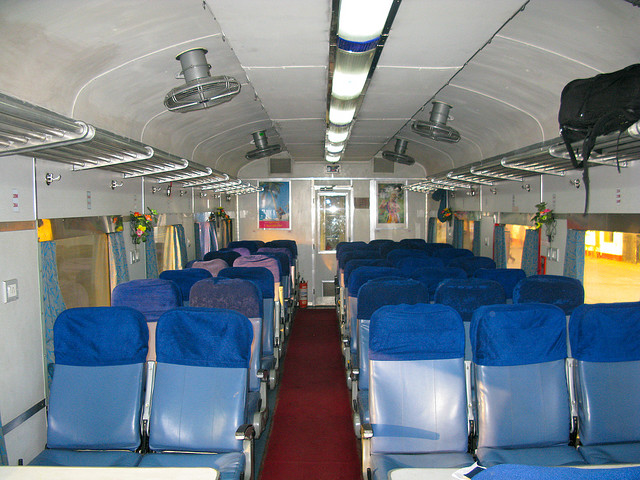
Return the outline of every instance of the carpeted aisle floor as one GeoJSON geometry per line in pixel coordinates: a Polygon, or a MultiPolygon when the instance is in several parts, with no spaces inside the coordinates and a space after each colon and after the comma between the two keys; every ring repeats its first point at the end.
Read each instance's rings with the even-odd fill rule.
{"type": "Polygon", "coordinates": [[[260,475],[260,480],[357,480],[361,478],[356,439],[353,431],[350,404],[350,395],[347,389],[340,347],[340,339],[335,309],[305,309],[298,311],[287,346],[286,359],[269,439],[260,475]]]}

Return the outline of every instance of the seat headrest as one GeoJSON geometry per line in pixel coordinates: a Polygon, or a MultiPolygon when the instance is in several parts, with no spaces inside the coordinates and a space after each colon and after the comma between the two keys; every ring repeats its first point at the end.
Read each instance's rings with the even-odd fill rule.
{"type": "Polygon", "coordinates": [[[440,282],[446,279],[453,278],[464,279],[468,277],[465,271],[459,268],[451,267],[423,267],[413,271],[410,275],[410,277],[426,285],[432,295],[434,294],[437,287],[440,282]]]}
{"type": "Polygon", "coordinates": [[[415,280],[398,277],[383,277],[368,281],[361,287],[358,293],[358,302],[357,315],[358,319],[370,319],[374,312],[379,308],[386,305],[429,303],[429,292],[426,286],[415,280]]]}
{"type": "Polygon", "coordinates": [[[367,249],[364,248],[356,250],[343,249],[337,256],[338,264],[340,269],[344,269],[344,267],[349,260],[356,259],[379,259],[383,258],[378,250],[374,248],[369,248],[367,249]]]}
{"type": "Polygon", "coordinates": [[[492,258],[480,256],[468,257],[470,256],[462,256],[460,257],[455,257],[447,262],[447,266],[462,268],[466,272],[468,276],[473,276],[476,270],[481,268],[488,269],[496,269],[496,263],[492,258]]]}
{"type": "Polygon", "coordinates": [[[514,288],[513,297],[513,303],[542,303],[555,305],[562,309],[566,315],[570,315],[573,310],[579,305],[584,304],[584,289],[581,282],[574,278],[555,275],[534,275],[521,280],[514,288]]]}
{"type": "Polygon", "coordinates": [[[566,318],[561,309],[552,305],[542,304],[504,304],[478,307],[472,317],[470,329],[470,338],[473,354],[473,360],[477,365],[494,366],[509,366],[534,364],[564,359],[567,353],[566,340],[566,318]]]}
{"type": "Polygon", "coordinates": [[[259,287],[263,298],[274,298],[274,276],[269,269],[262,267],[231,267],[221,270],[218,275],[218,278],[237,278],[251,281],[259,287]]]}
{"type": "Polygon", "coordinates": [[[241,240],[237,241],[230,241],[226,248],[236,249],[234,248],[246,248],[252,255],[256,253],[259,247],[255,241],[247,240],[241,240]]]}
{"type": "Polygon", "coordinates": [[[273,240],[266,242],[263,246],[266,247],[273,247],[278,248],[283,247],[289,249],[293,255],[294,258],[297,258],[298,252],[297,244],[295,240],[283,239],[273,240]]]}
{"type": "Polygon", "coordinates": [[[281,266],[277,259],[266,255],[250,255],[240,257],[234,261],[233,267],[263,267],[268,269],[272,273],[275,282],[280,282],[281,266]]]}
{"type": "Polygon", "coordinates": [[[443,304],[453,307],[461,316],[464,321],[470,321],[474,311],[479,307],[485,305],[506,304],[506,296],[503,287],[496,281],[473,278],[469,279],[447,279],[442,281],[438,286],[436,290],[434,299],[435,303],[443,304]]]}
{"type": "Polygon", "coordinates": [[[224,268],[228,268],[230,266],[223,259],[217,258],[218,259],[213,259],[206,261],[196,261],[190,266],[193,268],[199,268],[204,269],[210,272],[213,277],[217,276],[218,272],[224,268]]]}
{"type": "Polygon", "coordinates": [[[442,305],[431,304],[401,305],[384,306],[375,311],[371,318],[369,345],[369,359],[374,360],[388,361],[411,360],[433,360],[459,358],[464,358],[464,349],[465,335],[462,320],[457,312],[450,307],[442,305]]]}
{"type": "Polygon", "coordinates": [[[182,294],[183,301],[187,301],[189,298],[189,293],[192,286],[198,281],[205,278],[209,278],[213,275],[208,271],[200,268],[186,268],[181,270],[166,270],[160,273],[159,278],[165,280],[171,280],[177,284],[182,294]]]}
{"type": "Polygon", "coordinates": [[[262,296],[258,286],[249,280],[240,279],[222,278],[217,277],[208,279],[201,280],[192,287],[190,295],[190,306],[197,307],[215,308],[232,310],[242,314],[250,318],[255,318],[262,317],[263,311],[263,307],[262,296]]]}
{"type": "Polygon", "coordinates": [[[180,288],[174,281],[159,279],[146,279],[134,280],[117,285],[112,292],[111,305],[133,308],[143,313],[147,322],[155,322],[161,314],[170,309],[182,306],[182,294],[180,288]]]}
{"type": "Polygon", "coordinates": [[[228,265],[232,265],[236,258],[237,258],[241,255],[239,253],[231,250],[221,250],[219,251],[209,252],[203,256],[203,260],[206,261],[212,260],[218,258],[224,260],[228,265]]]}
{"type": "Polygon", "coordinates": [[[396,268],[388,267],[366,266],[362,266],[353,271],[350,276],[348,286],[349,296],[356,297],[361,286],[363,285],[368,281],[375,278],[385,276],[401,276],[400,270],[396,268]]]}
{"type": "Polygon", "coordinates": [[[569,334],[572,356],[579,360],[594,362],[612,362],[635,361],[640,360],[640,302],[626,302],[622,303],[580,305],[572,313],[569,325],[569,334]]]}
{"type": "Polygon", "coordinates": [[[54,351],[56,364],[80,366],[105,366],[135,364],[144,362],[147,357],[149,333],[144,315],[138,311],[128,307],[83,307],[64,310],[57,318],[54,325],[54,351]]]}
{"type": "Polygon", "coordinates": [[[514,286],[522,279],[526,278],[526,274],[523,269],[511,268],[479,268],[474,272],[473,277],[478,278],[497,281],[499,283],[503,286],[507,299],[512,299],[514,286]]]}
{"type": "Polygon", "coordinates": [[[191,366],[227,368],[249,368],[249,364],[253,334],[252,324],[247,317],[234,311],[210,308],[183,307],[166,312],[159,318],[156,333],[157,362],[191,366]]]}
{"type": "Polygon", "coordinates": [[[344,266],[344,280],[346,285],[349,279],[352,272],[357,268],[364,266],[378,266],[389,267],[393,266],[386,260],[380,259],[350,259],[344,266]]]}

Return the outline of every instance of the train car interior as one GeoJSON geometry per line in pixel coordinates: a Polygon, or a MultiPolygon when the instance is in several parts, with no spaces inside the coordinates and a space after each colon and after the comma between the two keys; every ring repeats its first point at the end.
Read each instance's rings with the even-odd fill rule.
{"type": "Polygon", "coordinates": [[[0,479],[65,478],[280,480],[539,479],[640,479],[640,161],[640,0],[1,0],[0,5],[0,469],[0,479]]]}

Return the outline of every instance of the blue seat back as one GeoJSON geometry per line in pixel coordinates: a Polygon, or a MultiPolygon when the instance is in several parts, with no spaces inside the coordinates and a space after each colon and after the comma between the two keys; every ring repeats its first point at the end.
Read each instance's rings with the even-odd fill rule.
{"type": "Polygon", "coordinates": [[[480,256],[475,256],[471,257],[467,256],[460,256],[452,259],[448,261],[447,266],[462,268],[466,272],[469,277],[472,277],[477,270],[481,268],[486,269],[496,269],[496,263],[492,258],[480,256]]]}
{"type": "Polygon", "coordinates": [[[427,247],[427,243],[424,239],[416,238],[409,238],[407,239],[403,239],[398,242],[405,248],[421,250],[425,250],[427,247]]]}
{"type": "Polygon", "coordinates": [[[437,257],[442,258],[447,262],[454,258],[461,257],[470,257],[474,256],[472,251],[467,249],[457,248],[439,248],[432,252],[432,255],[437,257]]]}
{"type": "Polygon", "coordinates": [[[369,246],[366,242],[360,241],[355,241],[351,242],[339,242],[336,246],[336,256],[338,257],[344,252],[352,250],[360,250],[365,249],[369,246]]]}
{"type": "Polygon", "coordinates": [[[566,315],[570,315],[573,310],[578,306],[584,304],[584,288],[579,280],[569,277],[553,275],[534,275],[521,280],[514,288],[513,293],[513,303],[543,303],[557,306],[563,310],[566,315]]]}
{"type": "Polygon", "coordinates": [[[237,241],[231,241],[226,247],[231,249],[240,248],[246,248],[250,253],[252,255],[256,254],[259,247],[255,241],[249,240],[241,240],[237,241]]]}
{"type": "Polygon", "coordinates": [[[148,331],[143,313],[127,307],[88,307],[64,310],[58,317],[54,325],[55,371],[51,385],[48,417],[47,444],[48,448],[71,449],[119,449],[134,450],[140,446],[140,420],[144,367],[148,346],[148,331]]]}
{"type": "Polygon", "coordinates": [[[357,298],[360,287],[370,280],[376,278],[386,276],[400,276],[400,272],[399,269],[391,267],[363,266],[353,271],[350,276],[348,286],[349,297],[357,298]]]}
{"type": "Polygon", "coordinates": [[[526,447],[541,447],[568,444],[570,423],[569,400],[565,370],[566,346],[566,320],[563,311],[552,305],[528,304],[480,306],[474,313],[471,324],[470,339],[472,345],[478,407],[478,448],[491,447],[511,448],[526,447]]]}
{"type": "Polygon", "coordinates": [[[165,280],[170,280],[176,283],[180,289],[183,303],[188,302],[189,300],[190,289],[196,282],[205,278],[211,278],[212,276],[210,272],[204,269],[198,268],[186,268],[181,270],[166,270],[159,274],[159,278],[165,280]]]}
{"type": "Polygon", "coordinates": [[[345,264],[344,271],[344,279],[345,285],[348,285],[348,281],[352,272],[357,268],[364,266],[370,266],[389,267],[393,266],[386,260],[382,259],[351,259],[345,264]]]}
{"type": "Polygon", "coordinates": [[[386,258],[389,253],[390,252],[395,249],[402,248],[404,247],[398,242],[393,242],[391,243],[386,243],[378,247],[378,250],[382,258],[386,258]]]}
{"type": "Polygon", "coordinates": [[[368,363],[369,335],[370,319],[374,312],[383,306],[390,305],[428,303],[429,299],[428,289],[424,285],[417,281],[400,277],[381,277],[369,281],[361,287],[358,296],[358,329],[357,336],[358,364],[360,369],[358,385],[359,390],[368,390],[369,386],[368,363]]]}
{"type": "Polygon", "coordinates": [[[439,284],[435,292],[434,301],[437,303],[450,306],[457,311],[465,322],[470,322],[474,311],[479,307],[485,305],[506,304],[506,297],[503,287],[495,281],[471,278],[472,279],[446,279],[439,284]]]}
{"type": "Polygon", "coordinates": [[[157,365],[151,412],[149,446],[152,451],[166,451],[225,452],[242,451],[242,442],[235,439],[235,431],[244,421],[252,337],[252,326],[247,317],[234,311],[203,308],[184,307],[166,313],[159,319],[157,330],[157,365]]]}
{"type": "Polygon", "coordinates": [[[373,248],[359,248],[361,249],[353,250],[349,249],[345,250],[343,249],[337,257],[339,270],[344,270],[345,265],[349,260],[356,259],[379,259],[383,258],[377,249],[373,248]]]}
{"type": "Polygon", "coordinates": [[[415,271],[421,268],[445,268],[445,261],[441,258],[429,256],[420,256],[418,257],[405,257],[400,259],[395,265],[398,268],[406,275],[411,275],[415,271]]]}
{"type": "Polygon", "coordinates": [[[425,267],[414,270],[410,275],[410,277],[426,285],[429,290],[431,298],[434,298],[436,289],[440,282],[450,278],[464,279],[468,277],[465,271],[459,268],[451,267],[425,267]]]}
{"type": "Polygon", "coordinates": [[[640,478],[640,466],[631,467],[597,468],[591,468],[587,469],[538,466],[514,464],[494,465],[477,475],[477,480],[507,480],[526,479],[549,480],[635,480],[640,478]]]}
{"type": "Polygon", "coordinates": [[[640,393],[640,303],[636,302],[622,303],[583,305],[576,308],[572,314],[569,325],[569,332],[572,355],[578,362],[577,375],[580,440],[583,445],[593,445],[611,443],[640,442],[640,417],[637,406],[640,393]]]}
{"type": "Polygon", "coordinates": [[[206,261],[196,261],[192,263],[191,268],[200,268],[209,271],[212,277],[216,277],[220,271],[224,268],[228,268],[229,266],[224,260],[220,259],[214,259],[206,261]]]}
{"type": "Polygon", "coordinates": [[[368,245],[373,246],[378,249],[380,249],[383,245],[387,245],[395,243],[394,242],[394,241],[390,239],[375,239],[368,242],[368,245]]]}
{"type": "Polygon", "coordinates": [[[155,322],[161,314],[171,309],[182,306],[182,293],[176,283],[170,280],[158,279],[142,279],[126,282],[118,285],[112,290],[111,306],[121,306],[133,308],[141,312],[144,316],[147,322],[155,322]]]}
{"type": "Polygon", "coordinates": [[[526,277],[525,270],[513,268],[480,268],[474,272],[473,276],[477,278],[497,281],[499,283],[503,286],[507,299],[512,299],[515,286],[518,282],[526,277]]]}
{"type": "Polygon", "coordinates": [[[371,318],[369,348],[370,387],[369,398],[371,422],[374,434],[371,444],[371,453],[402,453],[467,452],[467,424],[465,379],[463,358],[464,350],[464,331],[461,319],[455,310],[443,305],[418,304],[385,306],[377,310],[371,318]]]}
{"type": "Polygon", "coordinates": [[[298,256],[298,251],[297,244],[295,240],[283,239],[276,240],[272,240],[267,242],[263,245],[264,247],[281,248],[287,248],[291,253],[295,260],[298,256]]]}
{"type": "Polygon", "coordinates": [[[391,251],[387,254],[387,259],[392,265],[397,267],[400,260],[407,258],[415,259],[420,258],[430,258],[430,255],[425,251],[417,249],[403,248],[398,248],[391,251]]]}
{"type": "Polygon", "coordinates": [[[241,255],[239,253],[231,250],[221,250],[213,252],[209,252],[204,255],[203,260],[206,261],[212,260],[217,258],[225,261],[229,265],[233,265],[233,261],[241,255]]]}
{"type": "Polygon", "coordinates": [[[426,251],[432,255],[433,255],[435,251],[446,248],[453,248],[453,246],[452,245],[447,243],[427,242],[425,249],[425,251],[426,251]]]}

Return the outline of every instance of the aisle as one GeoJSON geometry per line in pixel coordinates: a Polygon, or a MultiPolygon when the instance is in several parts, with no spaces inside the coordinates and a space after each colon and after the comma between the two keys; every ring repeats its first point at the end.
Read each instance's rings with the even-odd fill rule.
{"type": "Polygon", "coordinates": [[[288,344],[284,369],[270,436],[259,480],[339,480],[360,480],[360,468],[356,439],[353,431],[350,404],[350,395],[347,389],[340,347],[340,340],[335,309],[305,309],[298,312],[294,322],[288,344]]]}

